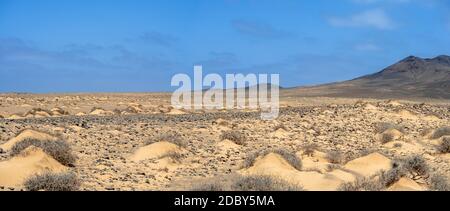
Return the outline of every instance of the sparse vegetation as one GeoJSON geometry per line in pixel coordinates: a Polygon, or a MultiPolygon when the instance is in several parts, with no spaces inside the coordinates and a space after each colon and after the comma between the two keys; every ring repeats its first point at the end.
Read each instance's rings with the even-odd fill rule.
{"type": "Polygon", "coordinates": [[[313,143],[309,144],[308,144],[303,147],[303,154],[309,156],[313,156],[315,151],[316,151],[318,147],[317,144],[313,143]]]}
{"type": "Polygon", "coordinates": [[[185,156],[181,153],[177,152],[171,152],[167,154],[162,157],[167,157],[172,159],[172,160],[176,162],[180,162],[185,156]]]}
{"type": "Polygon", "coordinates": [[[122,113],[122,111],[121,110],[116,108],[116,109],[113,110],[113,113],[116,115],[121,115],[122,113]]]}
{"type": "Polygon", "coordinates": [[[288,130],[286,126],[283,124],[279,124],[274,127],[274,131],[276,131],[280,129],[282,129],[286,131],[288,130]]]}
{"type": "Polygon", "coordinates": [[[326,171],[329,172],[330,172],[336,169],[341,169],[341,166],[337,164],[328,164],[326,167],[326,171]]]}
{"type": "Polygon", "coordinates": [[[330,151],[326,154],[326,158],[330,163],[335,164],[340,164],[344,162],[343,154],[338,151],[330,151]]]}
{"type": "Polygon", "coordinates": [[[383,133],[380,140],[382,144],[385,144],[390,142],[394,140],[394,135],[390,133],[383,133]]]}
{"type": "Polygon", "coordinates": [[[279,178],[268,176],[264,176],[261,175],[257,176],[243,176],[235,181],[231,186],[234,191],[301,191],[304,189],[299,185],[291,184],[279,178]]]}
{"type": "Polygon", "coordinates": [[[375,132],[379,134],[380,134],[386,131],[391,129],[395,129],[403,133],[405,133],[405,130],[403,126],[394,124],[395,123],[385,122],[379,122],[375,124],[375,132]]]}
{"type": "Polygon", "coordinates": [[[272,149],[264,151],[260,152],[252,153],[244,160],[244,167],[247,168],[252,166],[258,157],[266,156],[267,155],[271,153],[274,153],[279,155],[284,158],[287,162],[297,170],[301,170],[302,166],[302,162],[300,158],[294,153],[284,149],[272,149]]]}
{"type": "Polygon", "coordinates": [[[338,191],[380,191],[384,189],[384,187],[378,180],[367,178],[358,178],[355,182],[351,182],[345,183],[341,185],[338,187],[338,191]]]}
{"type": "Polygon", "coordinates": [[[227,190],[224,185],[217,181],[211,181],[213,182],[199,183],[195,184],[191,189],[191,191],[227,191],[227,190]]]}
{"type": "Polygon", "coordinates": [[[24,186],[26,190],[33,191],[42,191],[40,190],[48,191],[75,191],[79,189],[80,183],[78,179],[76,174],[72,172],[65,173],[45,173],[40,175],[36,175],[29,178],[25,181],[24,186]]]}
{"type": "Polygon", "coordinates": [[[40,112],[47,113],[48,115],[52,114],[52,112],[46,109],[38,108],[34,108],[32,109],[26,113],[25,112],[24,116],[31,115],[35,115],[38,113],[36,112],[40,112]]]}
{"type": "Polygon", "coordinates": [[[443,127],[436,129],[433,133],[431,137],[432,139],[436,139],[441,138],[441,137],[450,135],[450,127],[443,127]]]}
{"type": "Polygon", "coordinates": [[[185,147],[187,146],[187,142],[177,133],[174,133],[170,132],[168,133],[167,133],[155,136],[145,142],[145,145],[149,145],[157,142],[164,141],[169,142],[181,147],[185,147]]]}
{"type": "Polygon", "coordinates": [[[387,171],[382,171],[379,175],[379,181],[383,186],[384,187],[388,187],[395,183],[396,182],[401,179],[401,177],[405,176],[406,172],[404,170],[401,166],[397,166],[387,171]]]}
{"type": "Polygon", "coordinates": [[[366,149],[361,149],[363,150],[359,151],[359,155],[353,156],[353,160],[354,159],[358,157],[362,157],[379,151],[373,148],[364,148],[366,149]]]}
{"type": "Polygon", "coordinates": [[[100,107],[92,107],[90,111],[91,112],[92,112],[96,110],[106,110],[100,107]]]}
{"type": "Polygon", "coordinates": [[[396,148],[401,148],[403,146],[402,143],[394,143],[393,147],[394,146],[396,148]]]}
{"type": "Polygon", "coordinates": [[[450,137],[444,137],[442,140],[442,141],[438,147],[437,148],[440,153],[450,153],[450,137]]]}
{"type": "Polygon", "coordinates": [[[72,166],[76,160],[76,156],[72,154],[71,146],[65,141],[61,140],[52,141],[54,140],[45,140],[43,141],[35,139],[26,139],[17,143],[12,147],[11,151],[11,155],[17,155],[22,151],[30,146],[35,146],[42,149],[46,153],[53,157],[56,160],[62,164],[68,166],[72,166]]]}
{"type": "Polygon", "coordinates": [[[450,185],[447,178],[441,175],[435,174],[436,175],[432,175],[429,180],[430,185],[430,189],[436,191],[450,191],[450,185]]]}
{"type": "Polygon", "coordinates": [[[405,158],[407,159],[402,160],[402,167],[404,168],[411,173],[415,173],[421,175],[427,175],[429,170],[429,168],[426,162],[422,156],[418,155],[412,155],[412,156],[405,158]]]}
{"type": "Polygon", "coordinates": [[[133,114],[139,113],[139,112],[138,108],[137,108],[133,106],[129,106],[124,110],[127,112],[133,114]]]}
{"type": "Polygon", "coordinates": [[[224,131],[220,137],[221,140],[225,140],[226,139],[231,141],[239,145],[246,145],[247,139],[244,133],[234,130],[230,130],[232,131],[224,131]]]}
{"type": "Polygon", "coordinates": [[[426,136],[431,133],[433,132],[433,130],[429,128],[425,128],[427,129],[423,129],[420,133],[421,136],[426,136]]]}
{"type": "Polygon", "coordinates": [[[212,181],[196,183],[190,190],[193,191],[302,191],[304,190],[302,186],[297,184],[292,184],[280,178],[274,176],[258,175],[248,175],[244,176],[240,175],[236,175],[228,178],[222,178],[222,180],[214,179],[212,181]]]}

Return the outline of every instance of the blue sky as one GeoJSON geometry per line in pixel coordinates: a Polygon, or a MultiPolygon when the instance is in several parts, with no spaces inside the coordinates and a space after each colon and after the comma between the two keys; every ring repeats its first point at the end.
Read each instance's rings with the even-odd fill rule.
{"type": "Polygon", "coordinates": [[[0,0],[0,92],[92,92],[167,91],[175,89],[170,86],[171,76],[177,73],[193,73],[193,64],[202,65],[205,73],[279,73],[281,85],[285,87],[316,84],[344,80],[375,72],[409,55],[432,57],[443,54],[450,54],[450,3],[445,0],[301,0],[105,0],[0,0]]]}

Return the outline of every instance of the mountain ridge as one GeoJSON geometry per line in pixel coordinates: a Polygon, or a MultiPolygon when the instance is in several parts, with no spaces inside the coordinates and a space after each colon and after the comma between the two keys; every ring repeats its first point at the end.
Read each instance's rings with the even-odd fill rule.
{"type": "Polygon", "coordinates": [[[439,98],[450,99],[450,56],[445,55],[441,55],[433,58],[422,58],[414,56],[409,56],[392,65],[385,68],[378,72],[346,81],[332,83],[307,87],[295,87],[284,94],[288,95],[303,96],[317,96],[340,97],[359,97],[382,98],[439,98]]]}

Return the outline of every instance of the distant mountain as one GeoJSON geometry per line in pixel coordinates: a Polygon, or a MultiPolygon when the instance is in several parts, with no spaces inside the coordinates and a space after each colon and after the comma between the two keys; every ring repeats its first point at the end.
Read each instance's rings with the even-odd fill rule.
{"type": "Polygon", "coordinates": [[[439,98],[450,99],[450,56],[443,55],[432,59],[425,59],[413,56],[410,56],[374,74],[364,76],[348,81],[309,87],[299,87],[286,90],[283,95],[292,96],[318,96],[341,97],[359,97],[382,98],[439,98]]]}

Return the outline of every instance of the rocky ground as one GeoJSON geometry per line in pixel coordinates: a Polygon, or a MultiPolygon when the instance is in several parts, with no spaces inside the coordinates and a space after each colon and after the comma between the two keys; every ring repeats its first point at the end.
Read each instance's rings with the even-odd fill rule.
{"type": "Polygon", "coordinates": [[[258,111],[183,111],[170,108],[168,94],[139,94],[91,95],[0,95],[0,149],[0,175],[0,190],[24,190],[23,183],[30,176],[44,172],[63,169],[75,172],[80,182],[80,190],[190,190],[201,184],[211,183],[219,178],[223,180],[241,175],[274,175],[287,182],[297,184],[307,190],[331,190],[342,189],[342,185],[357,181],[361,178],[375,178],[381,170],[390,171],[394,162],[418,154],[430,168],[424,174],[409,172],[382,189],[403,190],[433,190],[429,177],[433,175],[441,175],[448,181],[450,177],[450,154],[438,149],[450,134],[445,134],[436,138],[436,130],[450,126],[450,103],[445,101],[433,102],[316,98],[282,99],[280,117],[275,121],[262,121],[258,111]],[[77,159],[73,165],[61,167],[47,161],[52,159],[43,152],[12,153],[11,146],[27,138],[46,139],[46,135],[67,141],[77,159]],[[279,149],[290,153],[303,164],[297,167],[287,156],[280,156],[279,149]],[[41,158],[33,160],[30,155],[41,158]]]}

